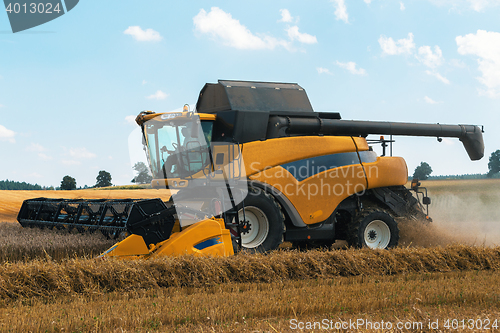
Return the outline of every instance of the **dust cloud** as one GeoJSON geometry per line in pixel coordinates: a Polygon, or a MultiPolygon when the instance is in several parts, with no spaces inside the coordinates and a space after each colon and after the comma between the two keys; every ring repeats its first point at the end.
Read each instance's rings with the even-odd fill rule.
{"type": "Polygon", "coordinates": [[[429,214],[434,221],[430,223],[410,222],[403,222],[399,223],[400,231],[400,246],[404,247],[409,246],[423,247],[453,244],[459,244],[481,246],[500,246],[500,187],[498,191],[478,192],[474,191],[470,192],[465,191],[456,193],[441,192],[431,195],[432,203],[429,207],[429,214]]]}

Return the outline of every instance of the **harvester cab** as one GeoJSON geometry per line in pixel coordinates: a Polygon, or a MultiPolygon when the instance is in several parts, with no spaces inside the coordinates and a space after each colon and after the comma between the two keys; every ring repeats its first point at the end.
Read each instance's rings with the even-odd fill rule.
{"type": "Polygon", "coordinates": [[[241,247],[240,228],[237,217],[237,206],[242,204],[248,189],[245,170],[239,145],[231,142],[212,142],[214,115],[200,114],[190,111],[185,107],[184,112],[156,113],[149,111],[141,112],[136,119],[141,128],[150,166],[154,179],[152,183],[156,189],[169,189],[172,195],[167,203],[152,201],[146,209],[145,202],[137,203],[130,213],[126,228],[133,236],[119,243],[103,255],[110,256],[135,256],[138,251],[144,256],[186,253],[221,255],[229,255],[241,247]]]}
{"type": "Polygon", "coordinates": [[[225,184],[232,185],[245,178],[245,173],[239,144],[231,142],[214,142],[212,138],[214,123],[216,116],[212,114],[200,114],[191,111],[164,113],[157,114],[151,111],[143,111],[136,119],[137,123],[142,127],[143,141],[148,153],[148,158],[154,180],[152,184],[156,188],[167,188],[176,190],[200,187],[217,187],[225,184]]]}

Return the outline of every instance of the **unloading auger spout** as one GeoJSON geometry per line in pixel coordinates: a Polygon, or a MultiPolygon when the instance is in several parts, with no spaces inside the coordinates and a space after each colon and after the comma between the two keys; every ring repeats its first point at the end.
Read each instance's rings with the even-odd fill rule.
{"type": "Polygon", "coordinates": [[[370,134],[410,136],[418,136],[444,138],[458,138],[463,144],[471,160],[480,160],[484,155],[484,145],[482,131],[478,126],[472,125],[452,125],[436,124],[414,123],[390,122],[365,121],[313,118],[289,117],[275,116],[270,118],[270,125],[268,128],[267,138],[276,138],[287,134],[295,136],[302,135],[313,132],[319,134],[345,136],[360,136],[365,137],[370,134]]]}

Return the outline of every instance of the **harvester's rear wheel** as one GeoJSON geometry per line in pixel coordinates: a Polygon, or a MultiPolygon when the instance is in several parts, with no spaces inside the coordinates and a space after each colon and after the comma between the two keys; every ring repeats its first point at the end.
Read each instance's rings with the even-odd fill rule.
{"type": "Polygon", "coordinates": [[[244,215],[241,206],[238,212],[238,216],[241,226],[242,248],[261,253],[276,249],[283,242],[284,224],[284,216],[278,204],[272,196],[260,190],[250,188],[247,196],[244,201],[244,215]]]}
{"type": "Polygon", "coordinates": [[[349,227],[348,234],[348,243],[352,246],[360,248],[365,247],[373,249],[387,249],[397,246],[399,239],[399,230],[396,222],[392,216],[383,210],[373,209],[367,209],[357,217],[349,227]]]}

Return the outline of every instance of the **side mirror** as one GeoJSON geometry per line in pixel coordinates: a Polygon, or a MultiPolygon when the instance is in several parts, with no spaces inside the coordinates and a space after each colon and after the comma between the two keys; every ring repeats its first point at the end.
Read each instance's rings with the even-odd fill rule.
{"type": "Polygon", "coordinates": [[[430,205],[431,203],[431,198],[426,196],[424,198],[423,196],[422,203],[425,205],[430,205]]]}

